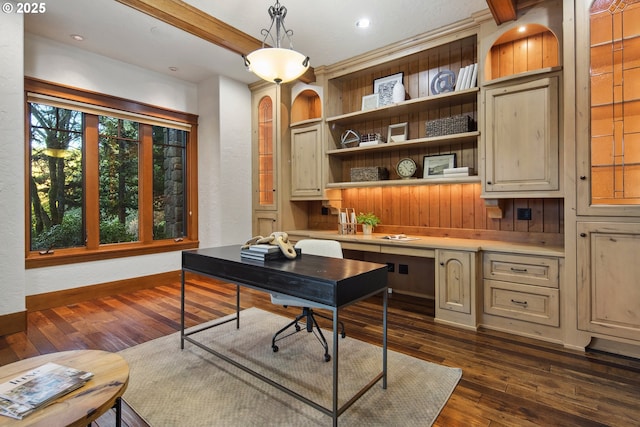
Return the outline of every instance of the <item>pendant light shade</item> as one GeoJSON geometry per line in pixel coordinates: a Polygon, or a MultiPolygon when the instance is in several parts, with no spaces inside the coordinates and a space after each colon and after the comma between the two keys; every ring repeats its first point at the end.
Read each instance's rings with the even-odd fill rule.
{"type": "Polygon", "coordinates": [[[271,18],[271,26],[267,29],[263,29],[261,32],[264,36],[262,48],[254,51],[243,57],[247,68],[259,77],[267,81],[274,82],[277,84],[288,82],[296,79],[306,72],[309,67],[309,57],[308,57],[292,49],[291,36],[294,32],[285,28],[284,21],[287,11],[285,7],[280,5],[278,0],[275,5],[270,7],[268,11],[271,18]],[[281,47],[281,43],[284,38],[288,39],[290,48],[285,48],[281,47]],[[267,38],[270,38],[275,47],[266,47],[267,38]],[[275,29],[275,36],[270,32],[275,29]]]}

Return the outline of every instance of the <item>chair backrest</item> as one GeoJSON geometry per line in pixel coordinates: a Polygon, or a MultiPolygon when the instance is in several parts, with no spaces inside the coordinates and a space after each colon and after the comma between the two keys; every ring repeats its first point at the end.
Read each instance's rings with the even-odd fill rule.
{"type": "Polygon", "coordinates": [[[341,247],[340,242],[334,240],[312,239],[305,239],[298,241],[294,246],[301,249],[303,254],[317,255],[322,256],[338,258],[343,258],[342,248],[341,247]]]}

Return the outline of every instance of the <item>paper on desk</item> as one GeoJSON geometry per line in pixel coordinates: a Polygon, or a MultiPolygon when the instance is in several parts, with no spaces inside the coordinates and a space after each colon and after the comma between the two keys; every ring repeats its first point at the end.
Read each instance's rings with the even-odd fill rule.
{"type": "Polygon", "coordinates": [[[409,237],[404,234],[396,234],[394,235],[388,235],[381,237],[383,239],[399,241],[406,241],[419,240],[419,238],[415,237],[409,237]]]}

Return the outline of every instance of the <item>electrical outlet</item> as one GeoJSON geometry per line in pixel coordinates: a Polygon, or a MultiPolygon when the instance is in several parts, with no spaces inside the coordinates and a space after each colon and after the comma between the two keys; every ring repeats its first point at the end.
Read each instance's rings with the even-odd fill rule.
{"type": "Polygon", "coordinates": [[[531,208],[517,208],[517,219],[520,220],[531,220],[532,218],[532,213],[531,208]]]}
{"type": "Polygon", "coordinates": [[[387,271],[390,272],[395,272],[395,264],[391,262],[388,262],[386,263],[387,267],[387,271]]]}
{"type": "Polygon", "coordinates": [[[408,265],[404,264],[399,264],[398,267],[398,273],[401,274],[408,274],[408,265]]]}

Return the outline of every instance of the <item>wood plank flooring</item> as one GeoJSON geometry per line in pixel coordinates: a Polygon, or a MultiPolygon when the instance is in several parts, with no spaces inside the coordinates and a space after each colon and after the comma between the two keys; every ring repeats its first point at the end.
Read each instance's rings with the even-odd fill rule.
{"type": "MultiPolygon", "coordinates": [[[[436,422],[435,426],[640,426],[640,360],[596,352],[581,353],[569,351],[557,345],[492,331],[473,332],[433,323],[433,301],[393,294],[389,301],[389,348],[432,362],[463,369],[463,377],[436,422]]],[[[28,332],[0,337],[0,365],[45,353],[76,349],[100,349],[114,352],[178,331],[180,324],[180,283],[87,301],[77,304],[28,313],[28,332]]],[[[191,275],[188,279],[188,308],[187,325],[191,326],[233,312],[235,307],[235,286],[191,275]]],[[[341,319],[346,323],[348,336],[379,344],[380,329],[379,298],[372,298],[341,311],[341,319]]],[[[285,309],[271,305],[267,294],[243,289],[241,303],[243,308],[254,306],[292,317],[294,309],[285,309]]],[[[147,426],[145,422],[125,405],[123,424],[129,427],[147,426]]],[[[113,426],[113,414],[109,413],[99,419],[93,426],[113,426]]]]}

